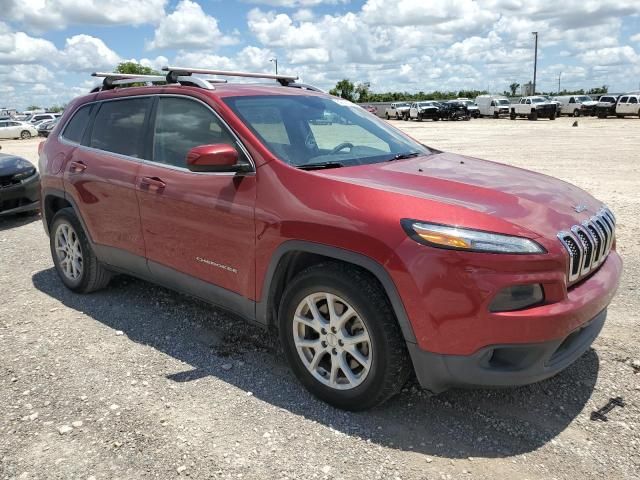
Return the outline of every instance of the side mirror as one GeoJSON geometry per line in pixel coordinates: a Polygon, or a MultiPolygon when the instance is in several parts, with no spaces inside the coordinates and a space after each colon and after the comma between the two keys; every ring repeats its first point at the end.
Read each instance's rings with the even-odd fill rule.
{"type": "Polygon", "coordinates": [[[211,145],[204,145],[192,148],[187,154],[186,161],[188,169],[195,172],[244,172],[248,170],[250,166],[243,164],[238,164],[238,153],[233,146],[226,144],[213,144],[211,145]]]}

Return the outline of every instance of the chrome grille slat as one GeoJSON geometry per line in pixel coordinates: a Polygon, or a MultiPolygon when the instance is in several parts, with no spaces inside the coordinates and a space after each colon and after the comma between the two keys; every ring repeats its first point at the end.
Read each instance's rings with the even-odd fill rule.
{"type": "Polygon", "coordinates": [[[615,235],[615,217],[608,208],[603,207],[598,213],[581,224],[571,226],[569,230],[559,232],[557,236],[568,253],[570,258],[567,275],[569,284],[583,277],[600,266],[604,262],[612,247],[615,235]]]}

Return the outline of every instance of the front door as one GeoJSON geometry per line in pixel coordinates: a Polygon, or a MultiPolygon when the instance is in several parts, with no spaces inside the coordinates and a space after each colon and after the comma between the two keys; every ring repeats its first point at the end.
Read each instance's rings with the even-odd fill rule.
{"type": "Polygon", "coordinates": [[[209,106],[189,97],[171,96],[159,96],[155,118],[152,160],[141,167],[138,180],[138,193],[143,231],[149,268],[152,274],[164,283],[176,286],[176,282],[189,283],[185,275],[251,299],[255,298],[254,269],[255,232],[254,221],[254,208],[256,192],[256,174],[241,176],[231,173],[195,173],[186,169],[186,157],[189,150],[196,146],[225,143],[235,146],[243,163],[249,161],[238,141],[209,106]]]}

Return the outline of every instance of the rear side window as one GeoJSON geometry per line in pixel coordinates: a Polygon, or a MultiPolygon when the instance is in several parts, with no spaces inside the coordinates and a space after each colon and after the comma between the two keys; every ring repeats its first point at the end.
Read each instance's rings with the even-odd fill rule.
{"type": "Polygon", "coordinates": [[[242,155],[233,136],[210,109],[198,102],[186,98],[170,97],[159,97],[155,125],[153,162],[181,167],[186,167],[186,156],[190,149],[199,146],[213,144],[228,144],[234,146],[242,159],[242,155]]]}
{"type": "Polygon", "coordinates": [[[619,101],[619,103],[626,103],[628,99],[628,97],[622,97],[619,101]]]}
{"type": "Polygon", "coordinates": [[[636,97],[630,97],[629,99],[629,103],[634,104],[638,103],[638,101],[636,97]]]}
{"type": "Polygon", "coordinates": [[[92,105],[86,105],[77,110],[67,125],[63,133],[63,137],[68,140],[75,143],[81,143],[82,137],[90,116],[92,105]]]}
{"type": "Polygon", "coordinates": [[[145,146],[145,124],[152,98],[147,97],[103,102],[96,115],[92,130],[89,146],[105,151],[137,158],[143,158],[145,146]]]}

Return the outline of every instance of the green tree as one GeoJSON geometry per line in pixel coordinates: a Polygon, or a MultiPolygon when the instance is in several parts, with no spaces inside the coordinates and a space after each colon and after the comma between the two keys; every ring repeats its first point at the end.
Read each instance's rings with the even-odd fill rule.
{"type": "Polygon", "coordinates": [[[590,89],[587,93],[590,94],[607,94],[608,92],[608,87],[607,85],[603,85],[603,86],[590,89]]]}
{"type": "Polygon", "coordinates": [[[361,83],[356,86],[355,91],[357,95],[357,101],[360,103],[364,103],[368,101],[369,101],[369,84],[367,83],[361,83]]]}
{"type": "Polygon", "coordinates": [[[35,110],[39,110],[42,108],[36,105],[29,105],[26,110],[29,111],[35,110]]]}
{"type": "Polygon", "coordinates": [[[517,89],[520,87],[520,84],[515,82],[511,84],[510,83],[509,87],[512,96],[516,96],[517,89]]]}
{"type": "Polygon", "coordinates": [[[128,61],[119,63],[113,72],[120,73],[129,74],[152,75],[161,75],[161,73],[149,67],[140,64],[135,62],[128,61]]]}
{"type": "Polygon", "coordinates": [[[354,97],[355,85],[351,81],[347,79],[343,79],[337,83],[335,87],[328,92],[332,95],[335,95],[350,101],[354,101],[354,97]]]}
{"type": "Polygon", "coordinates": [[[55,113],[59,113],[63,111],[64,111],[65,106],[63,106],[53,105],[47,109],[47,112],[55,113]]]}

